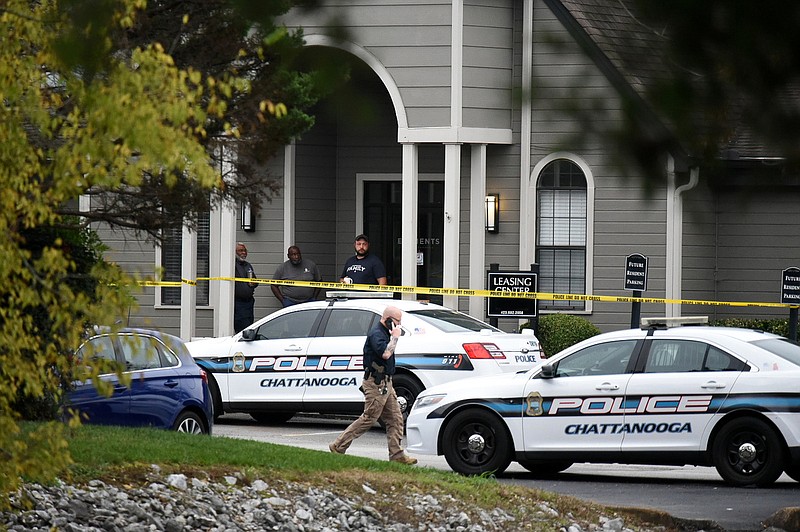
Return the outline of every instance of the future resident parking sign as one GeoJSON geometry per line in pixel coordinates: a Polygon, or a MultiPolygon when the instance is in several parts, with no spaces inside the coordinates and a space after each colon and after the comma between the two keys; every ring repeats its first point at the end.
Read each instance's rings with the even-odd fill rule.
{"type": "Polygon", "coordinates": [[[640,254],[633,254],[626,257],[625,270],[625,278],[624,289],[629,290],[642,291],[646,291],[647,287],[648,258],[640,254]]]}
{"type": "Polygon", "coordinates": [[[783,270],[782,275],[781,303],[786,304],[800,305],[800,268],[794,267],[783,270]]]}

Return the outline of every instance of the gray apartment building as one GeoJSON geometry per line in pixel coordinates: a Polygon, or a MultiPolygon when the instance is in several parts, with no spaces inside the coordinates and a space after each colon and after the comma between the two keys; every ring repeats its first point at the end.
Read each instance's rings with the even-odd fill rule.
{"type": "MultiPolygon", "coordinates": [[[[233,277],[234,242],[245,242],[257,276],[270,278],[292,244],[318,264],[325,281],[336,282],[357,234],[369,234],[372,252],[383,258],[391,285],[484,289],[490,263],[510,272],[539,266],[540,292],[630,297],[624,286],[625,258],[633,253],[648,257],[646,297],[676,301],[780,302],[781,271],[800,264],[798,179],[740,194],[736,183],[756,167],[779,160],[748,139],[734,139],[725,154],[730,187],[715,188],[703,179],[705,169],[679,148],[661,163],[668,179],[651,188],[632,165],[621,165],[615,146],[602,131],[622,119],[622,101],[635,101],[652,76],[658,76],[658,42],[619,0],[330,0],[321,13],[288,13],[285,24],[303,28],[307,55],[328,47],[354,64],[350,87],[352,104],[322,102],[313,129],[288,147],[269,166],[282,189],[252,220],[238,204],[211,212],[198,231],[173,235],[167,250],[101,229],[109,259],[145,276],[162,266],[184,278],[233,277]],[[345,24],[346,39],[332,39],[324,23],[332,13],[345,24]],[[498,225],[489,232],[486,227],[487,195],[498,200],[498,225]],[[369,119],[355,109],[370,108],[369,119]]],[[[190,287],[144,287],[138,297],[140,306],[129,318],[130,324],[154,327],[188,338],[232,334],[232,283],[212,280],[190,287]]],[[[584,316],[605,331],[630,325],[631,304],[601,300],[540,300],[539,313],[562,312],[584,316]]],[[[787,316],[783,308],[655,302],[642,305],[642,316],[787,316]]],[[[481,297],[424,296],[484,319],[486,303],[481,297]]],[[[256,290],[256,318],[280,308],[266,284],[256,290]]],[[[642,114],[657,128],[667,127],[642,104],[642,114]]],[[[501,329],[514,330],[520,320],[501,318],[501,329]]]]}

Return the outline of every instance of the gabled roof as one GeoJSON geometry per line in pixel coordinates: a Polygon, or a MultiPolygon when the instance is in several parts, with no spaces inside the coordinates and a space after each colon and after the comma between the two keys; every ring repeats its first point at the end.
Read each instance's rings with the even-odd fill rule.
{"type": "Polygon", "coordinates": [[[646,89],[658,81],[666,79],[669,73],[665,61],[665,38],[661,32],[646,26],[636,18],[632,0],[543,0],[575,40],[599,68],[622,97],[632,104],[644,131],[667,144],[674,157],[679,160],[685,160],[687,154],[669,128],[666,120],[658,115],[645,99],[646,89]]]}
{"type": "Polygon", "coordinates": [[[638,95],[643,95],[646,88],[657,81],[667,79],[668,73],[664,51],[666,40],[663,30],[648,27],[636,17],[634,3],[630,0],[562,0],[560,2],[579,26],[638,95]]]}
{"type": "MultiPolygon", "coordinates": [[[[628,98],[634,104],[644,123],[661,135],[668,135],[674,139],[673,155],[679,157],[687,155],[670,130],[669,117],[659,116],[648,103],[646,97],[648,88],[653,88],[658,82],[670,80],[669,58],[666,52],[669,37],[663,28],[652,28],[638,17],[635,0],[544,0],[545,4],[551,9],[567,30],[606,76],[622,97],[628,98]]],[[[778,157],[778,151],[767,147],[747,127],[739,126],[727,146],[719,146],[722,159],[752,159],[778,157]]]]}

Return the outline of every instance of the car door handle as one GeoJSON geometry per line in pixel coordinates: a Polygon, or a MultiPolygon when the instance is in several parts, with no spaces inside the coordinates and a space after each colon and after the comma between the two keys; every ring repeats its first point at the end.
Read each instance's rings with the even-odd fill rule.
{"type": "Polygon", "coordinates": [[[284,349],[284,351],[289,352],[299,352],[303,350],[303,348],[294,344],[292,344],[284,349]]]}
{"type": "Polygon", "coordinates": [[[114,392],[123,392],[127,390],[127,386],[117,384],[119,385],[114,385],[114,392]]]}
{"type": "Polygon", "coordinates": [[[726,387],[726,383],[719,383],[715,381],[710,381],[700,386],[702,387],[700,388],[707,389],[721,389],[726,387]]]}
{"type": "Polygon", "coordinates": [[[602,391],[615,391],[619,389],[618,385],[607,382],[603,383],[603,384],[596,386],[596,389],[602,391]]]}
{"type": "Polygon", "coordinates": [[[177,386],[178,385],[178,381],[171,379],[168,380],[164,382],[164,386],[168,387],[169,388],[173,388],[177,386]]]}

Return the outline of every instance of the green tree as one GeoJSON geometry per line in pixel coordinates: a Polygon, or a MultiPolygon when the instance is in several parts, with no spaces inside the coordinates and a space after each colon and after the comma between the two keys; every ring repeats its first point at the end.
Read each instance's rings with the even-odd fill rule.
{"type": "MultiPolygon", "coordinates": [[[[256,115],[253,124],[293,115],[291,110],[268,90],[258,96],[257,112],[248,104],[233,121],[227,114],[232,104],[249,100],[257,76],[227,68],[215,75],[187,64],[181,69],[161,41],[138,35],[144,25],[137,17],[145,6],[144,0],[8,0],[0,6],[0,181],[4,186],[0,204],[0,366],[0,496],[22,479],[48,477],[68,464],[65,425],[53,421],[25,430],[13,405],[21,398],[60,397],[62,377],[87,368],[73,368],[70,354],[78,346],[85,324],[111,322],[131,305],[130,288],[136,282],[103,261],[84,260],[60,228],[100,220],[157,236],[160,229],[190,218],[199,205],[207,206],[209,197],[222,199],[232,187],[210,154],[216,149],[209,135],[234,143],[252,131],[242,125],[248,116],[256,115]],[[100,209],[75,218],[79,196],[92,193],[105,200],[100,209]],[[159,217],[164,205],[174,218],[159,217]]],[[[286,33],[276,28],[261,37],[262,53],[270,46],[281,46],[286,33]]],[[[289,2],[275,2],[288,9],[289,2]]]]}

